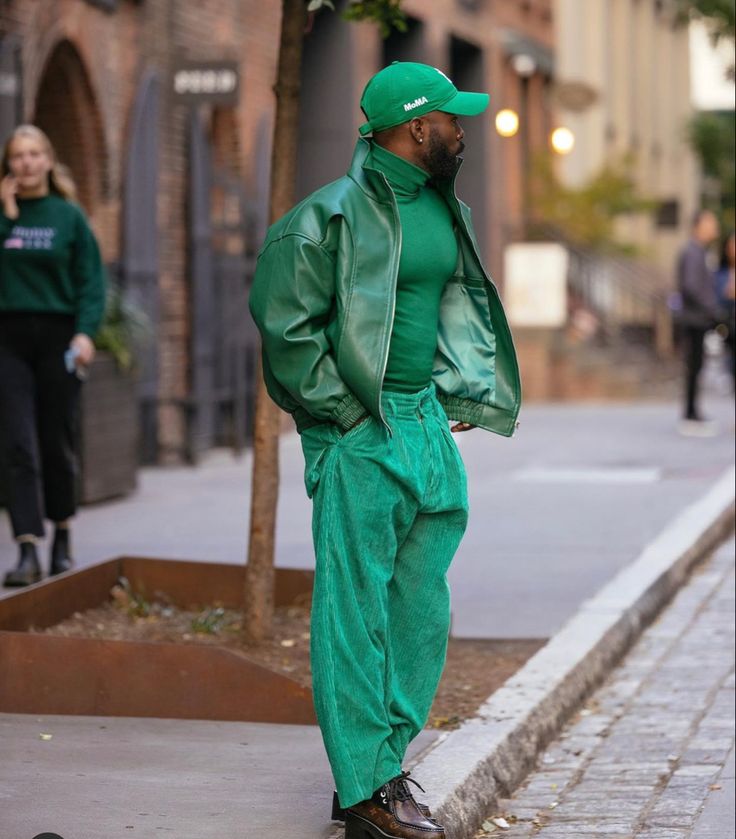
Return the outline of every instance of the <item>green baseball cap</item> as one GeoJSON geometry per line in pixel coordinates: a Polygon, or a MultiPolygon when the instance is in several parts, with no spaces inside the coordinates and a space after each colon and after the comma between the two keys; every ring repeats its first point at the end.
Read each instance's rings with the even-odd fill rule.
{"type": "Polygon", "coordinates": [[[359,128],[361,135],[390,128],[435,110],[466,116],[478,115],[485,110],[489,103],[489,95],[485,93],[459,91],[448,77],[440,69],[420,63],[395,61],[374,75],[365,87],[361,100],[360,106],[368,121],[359,128]]]}

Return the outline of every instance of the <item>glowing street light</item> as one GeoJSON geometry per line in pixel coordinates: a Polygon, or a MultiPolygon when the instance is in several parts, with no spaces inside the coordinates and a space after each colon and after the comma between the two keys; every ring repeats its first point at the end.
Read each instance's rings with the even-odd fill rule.
{"type": "Polygon", "coordinates": [[[562,155],[568,154],[573,149],[575,142],[575,137],[571,130],[565,127],[557,127],[552,133],[550,139],[551,145],[555,152],[562,155]]]}
{"type": "Polygon", "coordinates": [[[495,123],[497,132],[503,137],[512,137],[518,132],[519,126],[519,118],[517,113],[510,109],[503,109],[496,114],[495,123]]]}

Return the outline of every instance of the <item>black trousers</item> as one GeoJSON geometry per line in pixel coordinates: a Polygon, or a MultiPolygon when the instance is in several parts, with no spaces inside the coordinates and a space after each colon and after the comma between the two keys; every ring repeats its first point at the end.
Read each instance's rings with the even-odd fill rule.
{"type": "Polygon", "coordinates": [[[63,357],[74,334],[74,317],[50,314],[0,313],[0,444],[8,475],[9,512],[14,535],[44,536],[44,515],[53,521],[62,521],[73,515],[76,509],[77,466],[75,452],[75,442],[81,382],[74,373],[67,372],[63,357]]]}
{"type": "Polygon", "coordinates": [[[700,416],[697,407],[698,399],[698,388],[699,376],[703,365],[704,353],[704,337],[707,330],[699,327],[686,327],[683,336],[683,347],[685,363],[685,419],[696,419],[700,416]]]}

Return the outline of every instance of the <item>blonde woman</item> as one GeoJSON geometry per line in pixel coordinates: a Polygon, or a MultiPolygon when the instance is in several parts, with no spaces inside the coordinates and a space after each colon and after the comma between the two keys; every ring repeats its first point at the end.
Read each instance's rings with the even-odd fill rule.
{"type": "Polygon", "coordinates": [[[49,572],[52,576],[72,567],[69,524],[76,508],[75,432],[81,382],[94,354],[93,338],[104,313],[105,281],[98,245],[80,207],[75,202],[74,183],[57,161],[48,137],[36,126],[24,125],[15,128],[3,151],[0,190],[0,439],[8,472],[10,521],[19,549],[18,565],[5,575],[5,586],[24,586],[42,579],[36,541],[44,536],[44,516],[55,525],[49,572]]]}

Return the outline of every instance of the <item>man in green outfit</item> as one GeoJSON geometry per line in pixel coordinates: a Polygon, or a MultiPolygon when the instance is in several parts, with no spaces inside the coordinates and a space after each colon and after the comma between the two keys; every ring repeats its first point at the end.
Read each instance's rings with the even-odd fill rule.
{"type": "Polygon", "coordinates": [[[467,524],[466,474],[451,432],[477,427],[511,437],[520,407],[520,381],[513,343],[497,292],[481,262],[467,207],[455,196],[454,183],[464,145],[458,117],[478,115],[488,106],[488,94],[460,92],[442,72],[424,64],[395,62],[371,78],[360,102],[367,121],[348,174],[312,194],[271,227],[260,254],[249,305],[263,340],[264,374],[271,398],[294,417],[304,450],[306,491],[312,499],[316,569],[312,613],[312,665],[315,708],[338,790],[333,815],[346,818],[346,839],[444,839],[445,831],[413,797],[401,766],[408,745],[426,722],[444,664],[450,617],[447,571],[467,524]]]}

